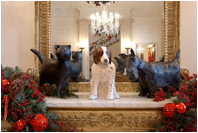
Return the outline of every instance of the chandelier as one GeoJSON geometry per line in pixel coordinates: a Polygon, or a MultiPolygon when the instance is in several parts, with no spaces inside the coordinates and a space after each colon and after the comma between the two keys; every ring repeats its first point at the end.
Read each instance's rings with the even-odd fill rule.
{"type": "Polygon", "coordinates": [[[94,15],[93,13],[90,17],[91,19],[91,31],[93,35],[105,35],[103,36],[115,35],[117,34],[118,36],[119,30],[119,19],[120,15],[117,13],[116,12],[114,16],[112,12],[111,13],[110,11],[108,16],[108,11],[106,9],[107,5],[109,5],[109,3],[107,4],[101,3],[101,5],[103,5],[104,10],[102,12],[101,17],[100,14],[98,12],[94,15]]]}

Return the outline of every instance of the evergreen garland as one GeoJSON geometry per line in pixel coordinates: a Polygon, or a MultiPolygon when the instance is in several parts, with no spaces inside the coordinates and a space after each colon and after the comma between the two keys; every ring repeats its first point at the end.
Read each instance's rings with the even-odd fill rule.
{"type": "Polygon", "coordinates": [[[189,76],[186,72],[186,78],[183,84],[178,92],[174,92],[174,88],[170,87],[169,89],[172,96],[175,97],[176,95],[176,99],[174,101],[175,105],[176,104],[181,102],[184,103],[187,109],[186,108],[186,112],[181,114],[182,113],[177,112],[177,111],[173,113],[173,118],[171,118],[165,117],[162,123],[161,124],[157,123],[156,126],[156,130],[151,130],[149,131],[166,132],[197,132],[197,75],[195,74],[192,75],[194,76],[189,76]]]}
{"type": "MultiPolygon", "coordinates": [[[[47,127],[42,130],[46,132],[48,131],[52,132],[59,131],[75,131],[76,129],[77,128],[72,125],[71,127],[68,127],[68,125],[63,126],[63,122],[61,122],[57,121],[57,117],[56,114],[52,113],[46,113],[47,109],[45,101],[45,95],[39,91],[40,88],[34,80],[32,80],[32,76],[28,75],[27,73],[23,73],[23,77],[22,79],[24,83],[24,91],[21,91],[14,95],[9,92],[9,84],[3,85],[5,84],[1,84],[1,119],[4,119],[7,112],[7,118],[6,120],[10,123],[11,127],[8,127],[7,131],[19,131],[16,124],[17,121],[22,120],[27,125],[21,130],[24,131],[33,131],[31,126],[29,122],[36,114],[41,114],[47,118],[48,122],[47,127]],[[8,96],[8,107],[5,106],[6,103],[5,96],[8,96]]],[[[18,67],[15,67],[15,69],[8,67],[4,67],[6,68],[1,68],[1,82],[5,80],[9,82],[13,75],[21,71],[18,67]]]]}

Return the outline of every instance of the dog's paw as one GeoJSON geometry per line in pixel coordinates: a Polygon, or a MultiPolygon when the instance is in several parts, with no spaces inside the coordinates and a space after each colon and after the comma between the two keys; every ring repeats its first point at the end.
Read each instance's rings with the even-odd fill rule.
{"type": "Polygon", "coordinates": [[[121,97],[119,95],[115,95],[114,97],[115,99],[119,99],[121,97]]]}
{"type": "Polygon", "coordinates": [[[107,96],[106,99],[109,100],[113,100],[115,98],[112,96],[107,96]]]}
{"type": "Polygon", "coordinates": [[[95,96],[89,96],[89,100],[94,100],[98,98],[95,96]]]}

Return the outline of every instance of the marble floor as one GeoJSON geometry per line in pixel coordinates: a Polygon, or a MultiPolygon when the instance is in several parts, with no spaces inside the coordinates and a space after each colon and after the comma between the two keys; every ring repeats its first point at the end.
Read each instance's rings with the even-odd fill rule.
{"type": "Polygon", "coordinates": [[[164,107],[164,105],[168,103],[172,103],[174,98],[163,100],[165,101],[156,102],[152,101],[154,100],[149,98],[143,97],[139,97],[138,94],[140,93],[129,93],[123,92],[117,93],[120,95],[120,99],[108,100],[107,100],[104,98],[99,98],[96,100],[90,100],[88,99],[89,95],[89,92],[76,92],[74,93],[80,97],[78,98],[72,97],[65,99],[63,99],[55,97],[46,97],[46,101],[47,107],[116,107],[129,107],[146,108],[151,107],[149,108],[156,107],[164,107]]]}

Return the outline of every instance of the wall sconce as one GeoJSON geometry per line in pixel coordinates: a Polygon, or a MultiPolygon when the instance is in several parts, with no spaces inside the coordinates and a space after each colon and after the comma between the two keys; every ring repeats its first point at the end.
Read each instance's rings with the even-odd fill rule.
{"type": "Polygon", "coordinates": [[[82,52],[84,48],[85,50],[85,46],[84,46],[79,43],[77,43],[78,48],[79,48],[82,52]]]}
{"type": "Polygon", "coordinates": [[[127,56],[129,52],[129,48],[130,50],[131,48],[133,44],[134,43],[127,43],[127,46],[126,44],[124,48],[127,50],[127,56]]]}
{"type": "Polygon", "coordinates": [[[125,47],[125,49],[127,50],[127,54],[128,56],[128,52],[130,48],[131,47],[125,47]]]}

